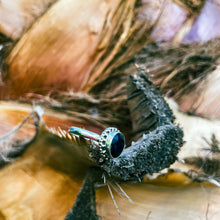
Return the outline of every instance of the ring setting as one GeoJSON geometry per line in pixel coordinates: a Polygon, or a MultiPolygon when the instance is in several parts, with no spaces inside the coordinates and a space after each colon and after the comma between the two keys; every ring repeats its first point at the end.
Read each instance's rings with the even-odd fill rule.
{"type": "Polygon", "coordinates": [[[123,151],[125,146],[125,140],[124,136],[117,128],[113,127],[106,128],[102,133],[101,135],[95,133],[81,128],[75,127],[70,127],[69,129],[69,133],[77,135],[94,141],[92,141],[95,145],[95,149],[98,145],[98,149],[101,155],[100,154],[99,162],[101,163],[109,157],[112,158],[118,158],[123,151]]]}

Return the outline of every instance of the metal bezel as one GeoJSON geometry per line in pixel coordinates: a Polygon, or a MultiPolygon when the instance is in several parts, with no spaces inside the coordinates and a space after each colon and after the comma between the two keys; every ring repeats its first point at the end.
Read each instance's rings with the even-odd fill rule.
{"type": "Polygon", "coordinates": [[[117,157],[113,157],[111,153],[111,149],[113,138],[114,140],[115,135],[119,134],[123,136],[124,141],[125,144],[125,140],[124,136],[118,129],[113,127],[108,127],[110,128],[105,129],[102,133],[100,137],[98,143],[99,141],[99,147],[102,148],[102,151],[108,150],[108,153],[111,158],[116,158],[123,152],[125,145],[124,143],[124,146],[122,150],[118,156],[117,157]]]}

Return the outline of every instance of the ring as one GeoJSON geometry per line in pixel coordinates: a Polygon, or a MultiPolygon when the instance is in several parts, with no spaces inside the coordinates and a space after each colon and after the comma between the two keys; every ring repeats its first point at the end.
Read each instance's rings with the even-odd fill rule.
{"type": "Polygon", "coordinates": [[[69,133],[73,134],[86,138],[93,140],[94,140],[102,152],[105,152],[107,149],[107,152],[109,152],[111,158],[115,158],[119,157],[121,153],[122,153],[125,146],[125,140],[124,136],[117,128],[111,127],[108,128],[103,131],[101,135],[95,133],[81,128],[75,127],[70,127],[69,129],[69,133]]]}

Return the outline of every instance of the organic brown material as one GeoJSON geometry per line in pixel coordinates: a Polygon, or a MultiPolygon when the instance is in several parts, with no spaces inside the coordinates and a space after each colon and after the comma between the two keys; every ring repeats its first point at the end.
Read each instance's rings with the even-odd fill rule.
{"type": "Polygon", "coordinates": [[[121,211],[121,216],[118,215],[106,188],[104,188],[97,190],[97,207],[98,213],[102,218],[104,220],[110,220],[113,218],[117,220],[122,220],[127,219],[131,220],[136,219],[162,219],[166,220],[187,219],[192,220],[201,217],[205,219],[218,219],[220,214],[218,205],[219,195],[219,189],[211,186],[203,182],[202,186],[198,183],[191,183],[190,179],[183,174],[171,173],[162,177],[161,177],[154,181],[148,181],[140,183],[128,183],[121,185],[125,191],[133,201],[135,204],[131,204],[128,200],[120,197],[117,193],[114,193],[115,199],[121,211]]]}
{"type": "MultiPolygon", "coordinates": [[[[153,96],[160,93],[153,92],[153,87],[148,79],[144,75],[139,60],[128,62],[148,41],[153,30],[152,26],[160,16],[156,13],[154,22],[143,23],[138,12],[140,1],[85,1],[81,2],[60,0],[39,18],[21,38],[13,48],[7,60],[9,70],[6,75],[2,89],[7,89],[5,97],[18,98],[27,104],[34,100],[34,104],[43,106],[45,113],[43,117],[47,126],[56,128],[50,130],[38,123],[40,117],[34,117],[16,133],[19,143],[29,143],[29,147],[21,157],[17,158],[20,154],[17,142],[10,133],[0,152],[4,152],[3,161],[7,159],[12,163],[0,170],[1,181],[0,186],[1,191],[0,198],[1,215],[6,218],[13,219],[20,215],[22,219],[30,218],[37,219],[63,219],[75,201],[89,165],[81,150],[77,151],[77,147],[83,147],[83,141],[79,141],[77,146],[72,143],[75,139],[67,136],[66,132],[69,126],[74,125],[100,133],[105,126],[114,125],[123,129],[127,135],[128,143],[138,137],[142,137],[139,143],[132,144],[131,148],[123,158],[102,166],[112,176],[119,176],[123,179],[141,178],[146,172],[152,173],[170,165],[176,159],[176,154],[182,143],[182,133],[178,126],[173,125],[173,116],[167,105],[163,104],[163,99],[153,96]],[[131,111],[129,111],[126,98],[127,79],[129,74],[133,74],[133,83],[137,88],[130,88],[129,103],[131,111]],[[8,158],[7,150],[12,148],[17,153],[8,158]],[[26,134],[30,138],[36,138],[30,144],[30,139],[23,141],[26,134]],[[36,126],[40,128],[35,136],[36,126]],[[89,93],[75,93],[81,91],[89,93]],[[143,73],[140,77],[139,70],[143,73]]],[[[135,182],[129,191],[130,184],[124,184],[126,190],[135,202],[135,206],[128,206],[123,200],[121,212],[124,218],[148,218],[152,217],[158,218],[164,217],[164,205],[169,219],[180,217],[191,217],[190,209],[194,211],[196,217],[203,215],[207,218],[217,213],[217,206],[211,199],[218,199],[219,195],[216,188],[207,188],[210,201],[204,200],[198,184],[190,184],[192,180],[181,174],[175,172],[165,176],[165,182],[170,186],[160,187],[164,183],[159,175],[156,181],[148,181],[155,186],[146,185],[146,179],[141,183],[135,182]],[[184,209],[185,214],[179,216],[179,211],[184,209]],[[147,203],[150,198],[153,203],[147,203]],[[193,202],[188,204],[188,199],[193,202]],[[177,189],[173,186],[182,187],[177,189]],[[148,210],[146,203],[150,206],[148,210]],[[144,195],[149,193],[149,197],[144,195]]],[[[25,117],[27,111],[19,109],[20,105],[12,103],[11,109],[4,108],[1,115],[2,129],[3,134],[18,124],[18,115],[25,117]]],[[[199,64],[194,73],[197,78],[197,70],[206,76],[208,72],[215,65],[215,61],[206,56],[198,59],[199,64]]],[[[186,58],[182,63],[174,65],[176,69],[185,65],[189,70],[192,66],[191,61],[198,57],[193,55],[186,58]]],[[[102,195],[98,194],[97,203],[103,205],[108,204],[108,192],[102,189],[102,195]]],[[[104,218],[114,215],[115,207],[105,209],[97,212],[104,218]]],[[[81,215],[88,206],[87,201],[95,199],[84,194],[85,200],[81,201],[81,215]]],[[[93,188],[94,181],[89,181],[84,183],[87,189],[93,188]]],[[[211,181],[209,176],[203,180],[199,174],[196,181],[211,181]]],[[[171,60],[175,54],[170,53],[167,60],[171,60]]],[[[183,13],[183,21],[188,15],[188,11],[183,13]]],[[[157,67],[158,58],[151,62],[157,67]]],[[[201,163],[197,163],[198,169],[202,168],[201,163]]],[[[169,75],[164,84],[169,83],[169,75]]],[[[188,176],[190,167],[186,166],[188,176]]],[[[194,151],[191,146],[189,151],[194,151]]],[[[4,55],[3,63],[7,55],[4,55]]],[[[116,218],[120,218],[116,213],[116,218]]]]}
{"type": "Polygon", "coordinates": [[[77,162],[77,158],[72,154],[60,147],[61,142],[56,142],[56,140],[42,133],[38,138],[22,157],[13,164],[6,167],[1,170],[1,187],[2,191],[0,197],[0,208],[4,214],[8,219],[15,219],[19,217],[23,219],[63,219],[67,212],[71,207],[78,192],[80,190],[83,179],[85,177],[86,167],[83,169],[82,165],[77,162]]]}
{"type": "Polygon", "coordinates": [[[146,41],[146,32],[150,27],[148,23],[144,24],[142,20],[137,17],[136,1],[124,1],[120,0],[112,2],[95,0],[97,1],[80,1],[61,1],[55,4],[36,22],[32,26],[29,31],[25,33],[11,52],[7,60],[8,70],[6,81],[10,92],[16,96],[29,92],[41,93],[45,94],[56,85],[56,90],[88,91],[99,78],[106,78],[112,70],[129,60],[136,52],[142,48],[146,41]],[[130,43],[135,35],[135,40],[130,43]],[[61,17],[60,11],[64,12],[61,17]]]}
{"type": "MultiPolygon", "coordinates": [[[[82,158],[76,157],[72,143],[65,139],[53,134],[41,124],[40,132],[34,141],[23,155],[12,163],[1,169],[0,175],[1,179],[0,186],[1,190],[0,199],[0,208],[2,215],[7,219],[12,219],[20,217],[23,219],[32,219],[39,220],[43,218],[50,219],[64,219],[67,212],[72,206],[80,189],[88,168],[88,164],[82,163],[82,158]]],[[[219,199],[218,189],[206,183],[198,184],[184,174],[175,172],[169,172],[168,174],[159,176],[155,179],[150,180],[146,178],[141,182],[129,183],[123,183],[121,186],[135,204],[131,204],[127,199],[122,199],[117,193],[113,192],[116,201],[121,212],[121,216],[119,216],[110,196],[106,186],[102,187],[97,190],[97,213],[104,219],[133,219],[134,217],[138,219],[154,217],[159,220],[162,217],[169,219],[183,219],[187,216],[188,219],[193,219],[198,216],[219,216],[217,199],[219,199]],[[206,194],[203,193],[205,188],[206,194]]],[[[32,109],[27,105],[18,105],[15,111],[12,105],[1,104],[1,125],[6,128],[14,127],[32,109]]],[[[45,109],[44,119],[45,123],[50,127],[61,125],[65,127],[70,123],[74,124],[74,118],[67,117],[63,114],[53,111],[45,109]]],[[[21,134],[35,135],[29,131],[31,127],[34,132],[35,128],[33,121],[30,121],[27,126],[21,127],[21,134]]],[[[20,139],[27,137],[19,135],[20,139]]],[[[181,119],[186,122],[186,118],[181,119]]]]}
{"type": "MultiPolygon", "coordinates": [[[[10,97],[15,99],[22,96],[26,93],[34,93],[47,94],[54,90],[75,91],[81,91],[88,92],[97,84],[111,76],[114,71],[129,60],[150,41],[155,38],[170,41],[173,37],[175,42],[180,42],[185,35],[180,30],[186,23],[191,26],[198,13],[181,8],[171,1],[164,2],[159,0],[154,2],[134,0],[130,1],[118,0],[113,2],[96,0],[97,1],[70,1],[60,0],[55,3],[55,1],[45,1],[29,2],[27,8],[24,8],[25,1],[10,3],[7,7],[11,6],[14,10],[19,4],[20,8],[15,11],[21,21],[22,20],[21,24],[14,27],[10,22],[6,24],[0,20],[0,24],[5,25],[9,29],[17,28],[20,31],[17,37],[13,37],[4,31],[0,31],[5,35],[18,40],[17,45],[14,44],[9,56],[5,54],[3,62],[7,64],[8,68],[4,73],[4,86],[1,90],[2,97],[10,97]],[[25,11],[28,15],[27,20],[23,19],[21,15],[25,11]],[[31,8],[39,12],[32,15],[31,8]],[[173,9],[177,15],[171,16],[173,9]],[[174,36],[180,31],[178,35],[178,39],[174,36]],[[179,17],[179,22],[175,17],[179,17]],[[61,16],[60,11],[63,12],[61,16]]],[[[0,8],[6,15],[10,14],[3,6],[0,8]]]]}
{"type": "MultiPolygon", "coordinates": [[[[7,219],[13,219],[17,218],[28,219],[30,218],[39,219],[45,218],[50,219],[54,218],[59,219],[63,219],[68,210],[70,209],[79,190],[88,168],[88,164],[81,163],[74,153],[72,143],[68,142],[49,132],[39,120],[35,121],[31,120],[31,114],[29,117],[30,119],[12,132],[8,133],[11,129],[16,127],[29,112],[32,112],[30,106],[24,105],[16,109],[11,108],[12,106],[4,104],[1,109],[1,156],[4,155],[10,159],[13,147],[15,153],[19,153],[19,143],[27,142],[30,146],[20,159],[14,161],[17,156],[16,154],[11,159],[11,164],[1,169],[1,186],[2,192],[0,196],[0,209],[4,214],[7,219]],[[39,132],[35,133],[35,128],[40,129],[39,132]]],[[[56,126],[56,122],[49,121],[48,126],[56,126]]],[[[61,121],[66,124],[65,120],[57,115],[56,119],[61,121]]],[[[48,121],[46,116],[44,121],[48,121]]],[[[74,124],[71,120],[68,122],[74,124]]]]}
{"type": "MultiPolygon", "coordinates": [[[[82,168],[81,163],[88,167],[89,165],[98,167],[97,169],[111,177],[123,180],[133,180],[142,178],[145,173],[151,173],[156,172],[172,164],[176,159],[176,155],[182,144],[182,130],[173,124],[173,116],[171,111],[166,103],[161,96],[159,91],[156,90],[150,80],[140,71],[139,75],[130,77],[128,93],[128,101],[131,106],[131,111],[133,115],[134,125],[138,123],[142,125],[141,129],[134,132],[143,134],[142,140],[125,149],[121,157],[115,159],[111,158],[103,161],[99,160],[99,148],[95,147],[92,142],[89,144],[85,143],[84,139],[69,138],[65,131],[58,128],[56,133],[55,129],[49,130],[41,126],[39,131],[35,137],[35,141],[31,144],[29,149],[24,153],[23,157],[33,155],[36,160],[42,161],[43,165],[39,164],[35,164],[35,160],[31,160],[31,164],[27,164],[29,168],[33,164],[31,171],[36,170],[40,172],[44,166],[50,165],[55,169],[66,173],[68,171],[74,175],[74,169],[78,172],[82,172],[82,168]],[[56,147],[60,146],[65,152],[63,156],[61,151],[56,154],[56,147]],[[146,113],[144,107],[147,103],[151,106],[146,113]],[[152,121],[150,117],[156,118],[151,125],[148,125],[148,120],[152,121]],[[63,144],[59,140],[59,138],[66,140],[68,144],[63,144]],[[54,133],[58,137],[57,141],[53,142],[54,133]],[[87,151],[84,153],[84,145],[87,145],[87,151]],[[45,157],[46,153],[44,151],[49,152],[49,157],[45,157]],[[134,103],[137,103],[136,109],[132,107],[134,103]],[[63,158],[67,153],[70,158],[63,158]],[[51,130],[53,135],[48,141],[48,136],[51,136],[51,130]],[[143,119],[142,115],[142,111],[145,112],[143,119]],[[50,140],[51,142],[51,148],[52,152],[50,152],[50,140]],[[27,153],[34,147],[30,154],[27,153]],[[68,162],[71,157],[72,163],[68,162]],[[43,137],[47,138],[45,143],[43,137]],[[73,168],[75,163],[77,168],[73,168]]],[[[80,196],[89,186],[92,190],[94,183],[85,179],[86,183],[91,184],[88,186],[84,183],[83,188],[77,198],[75,205],[82,204],[87,197],[84,193],[83,201],[79,201],[80,196]]],[[[81,209],[74,213],[75,208],[72,209],[73,216],[78,216],[83,215],[83,205],[81,209]]],[[[4,205],[13,209],[13,205],[9,204],[5,201],[2,205],[3,210],[7,211],[4,205]]],[[[1,161],[7,163],[11,154],[6,154],[1,161]]],[[[41,111],[36,108],[36,112],[39,119],[41,115],[41,111]]],[[[17,148],[17,154],[25,150],[17,148]]],[[[35,204],[31,209],[35,216],[35,204]]],[[[16,149],[12,143],[9,149],[16,149]]],[[[2,146],[2,153],[5,149],[5,146],[2,146]]],[[[26,169],[22,166],[17,169],[26,169]]],[[[13,197],[12,204],[16,203],[13,197]]],[[[7,135],[10,139],[11,132],[7,135]]],[[[7,170],[8,164],[3,170],[7,170]]],[[[77,180],[80,175],[76,174],[77,180]]],[[[96,204],[91,204],[92,208],[96,204]]],[[[59,217],[59,212],[55,214],[59,217]]],[[[4,189],[5,185],[1,187],[4,189]]],[[[6,189],[6,196],[8,194],[6,189]]],[[[19,201],[24,199],[20,198],[19,201]]],[[[50,174],[44,174],[47,176],[50,174]]]]}
{"type": "Polygon", "coordinates": [[[154,82],[168,97],[173,97],[183,110],[198,114],[205,116],[214,116],[218,117],[220,114],[219,104],[218,106],[220,96],[218,86],[216,86],[219,81],[219,55],[218,51],[219,45],[219,39],[205,44],[201,44],[173,46],[152,44],[143,49],[141,53],[136,56],[136,60],[137,64],[144,67],[149,73],[151,75],[154,82]]]}

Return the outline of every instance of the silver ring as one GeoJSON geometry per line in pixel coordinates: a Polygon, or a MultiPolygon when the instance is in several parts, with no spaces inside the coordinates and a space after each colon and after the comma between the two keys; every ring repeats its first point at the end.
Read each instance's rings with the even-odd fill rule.
{"type": "Polygon", "coordinates": [[[69,129],[69,133],[73,134],[86,138],[90,139],[96,142],[97,146],[100,147],[100,151],[104,152],[107,150],[111,158],[118,158],[123,151],[125,146],[125,140],[124,136],[117,128],[111,127],[108,128],[103,131],[101,135],[95,133],[81,128],[75,127],[70,127],[69,129]]]}

